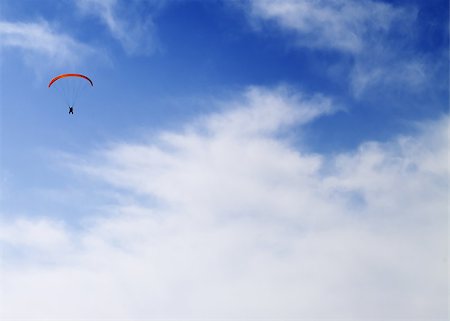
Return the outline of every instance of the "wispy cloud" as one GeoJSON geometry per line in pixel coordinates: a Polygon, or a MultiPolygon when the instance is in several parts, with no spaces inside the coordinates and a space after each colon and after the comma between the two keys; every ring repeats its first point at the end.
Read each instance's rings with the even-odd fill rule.
{"type": "Polygon", "coordinates": [[[155,32],[155,27],[152,15],[162,7],[165,1],[131,1],[109,0],[77,0],[76,3],[78,8],[85,14],[92,15],[98,17],[107,28],[114,38],[118,40],[128,54],[148,54],[154,51],[157,47],[157,40],[155,32]]]}
{"type": "Polygon", "coordinates": [[[389,4],[367,0],[363,1],[341,0],[326,1],[288,0],[273,1],[267,0],[250,0],[248,4],[248,11],[251,18],[261,21],[270,21],[276,24],[279,28],[294,32],[298,45],[305,47],[334,49],[354,53],[364,50],[368,40],[376,34],[385,33],[389,31],[394,22],[404,18],[410,14],[407,10],[396,8],[389,4]]]}
{"type": "Polygon", "coordinates": [[[309,97],[284,89],[272,90],[254,87],[227,104],[225,110],[196,120],[179,131],[163,132],[149,140],[115,143],[90,154],[74,157],[73,167],[78,175],[86,175],[128,195],[127,200],[108,205],[109,211],[92,219],[76,232],[50,220],[40,222],[31,228],[33,221],[2,222],[2,245],[8,249],[2,265],[3,317],[66,318],[172,318],[178,320],[193,318],[271,318],[279,320],[294,318],[340,318],[361,320],[367,317],[386,319],[399,317],[424,320],[445,318],[447,311],[447,277],[448,145],[448,117],[424,125],[416,136],[401,137],[385,143],[366,142],[355,151],[331,156],[310,153],[292,145],[283,134],[287,128],[311,121],[335,110],[332,101],[323,97],[309,97]],[[41,259],[29,259],[34,250],[19,251],[32,242],[21,243],[19,234],[31,232],[29,238],[36,237],[40,253],[47,246],[51,251],[41,259]],[[55,250],[55,244],[35,230],[42,230],[43,235],[55,235],[64,249],[55,250]],[[22,255],[21,260],[11,258],[12,253],[22,255]]]}
{"type": "Polygon", "coordinates": [[[367,90],[380,87],[387,88],[397,88],[401,86],[405,89],[410,88],[421,91],[429,80],[433,79],[431,62],[421,58],[414,58],[410,57],[403,60],[380,48],[373,48],[373,51],[364,57],[357,59],[350,75],[350,85],[353,92],[356,96],[360,96],[367,90]]]}
{"type": "Polygon", "coordinates": [[[68,35],[57,30],[45,21],[31,22],[18,22],[0,21],[0,46],[6,49],[17,49],[22,51],[26,60],[31,63],[37,63],[41,65],[48,61],[53,66],[61,66],[79,64],[85,57],[94,53],[93,49],[87,45],[80,42],[68,35]]]}
{"type": "Polygon", "coordinates": [[[353,94],[357,97],[372,89],[381,89],[399,88],[416,90],[425,84],[429,78],[426,71],[430,69],[431,62],[422,56],[407,52],[404,48],[411,46],[412,33],[417,14],[415,7],[394,5],[379,1],[363,0],[365,1],[341,0],[325,1],[291,0],[267,1],[250,0],[241,5],[257,29],[265,32],[266,28],[274,27],[292,36],[293,42],[300,48],[309,48],[315,50],[332,50],[350,55],[354,58],[354,64],[349,76],[339,75],[340,79],[349,79],[349,87],[353,94]]]}

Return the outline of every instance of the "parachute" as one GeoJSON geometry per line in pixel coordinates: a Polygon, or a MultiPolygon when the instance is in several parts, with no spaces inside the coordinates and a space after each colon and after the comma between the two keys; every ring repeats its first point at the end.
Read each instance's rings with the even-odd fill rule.
{"type": "Polygon", "coordinates": [[[52,87],[56,89],[63,99],[68,106],[70,108],[74,106],[81,93],[85,88],[90,86],[93,87],[93,83],[91,79],[84,75],[80,74],[72,73],[62,74],[55,77],[48,83],[48,88],[52,87]]]}

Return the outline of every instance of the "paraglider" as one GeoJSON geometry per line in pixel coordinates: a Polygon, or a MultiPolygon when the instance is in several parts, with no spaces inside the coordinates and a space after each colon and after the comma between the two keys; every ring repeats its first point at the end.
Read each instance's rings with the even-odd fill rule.
{"type": "Polygon", "coordinates": [[[81,90],[86,87],[93,87],[93,83],[91,79],[85,75],[73,73],[59,75],[53,78],[48,85],[48,88],[53,87],[57,87],[57,91],[62,95],[65,101],[69,108],[69,114],[74,114],[74,106],[76,101],[79,96],[81,90]]]}

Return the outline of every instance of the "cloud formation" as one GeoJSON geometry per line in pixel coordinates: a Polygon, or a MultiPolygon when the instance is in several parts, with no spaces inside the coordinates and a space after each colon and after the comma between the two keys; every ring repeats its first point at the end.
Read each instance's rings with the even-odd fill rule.
{"type": "Polygon", "coordinates": [[[405,18],[410,13],[406,10],[397,8],[385,3],[367,0],[363,1],[336,0],[330,1],[285,0],[275,1],[265,0],[261,1],[251,0],[247,9],[251,18],[264,21],[270,21],[276,24],[279,28],[292,31],[296,36],[299,45],[303,47],[334,49],[352,53],[357,53],[363,50],[369,39],[377,33],[387,33],[394,23],[405,18]]]}
{"type": "MultiPolygon", "coordinates": [[[[373,89],[407,88],[416,90],[425,84],[428,78],[431,62],[423,56],[405,50],[413,41],[411,34],[417,17],[417,11],[414,7],[394,5],[379,1],[366,0],[362,1],[336,0],[331,1],[327,0],[312,1],[304,0],[281,0],[277,1],[263,0],[250,0],[244,5],[240,5],[247,14],[251,22],[260,30],[264,31],[268,28],[274,27],[292,36],[293,41],[299,48],[309,48],[315,50],[331,50],[352,56],[354,60],[349,79],[349,87],[353,94],[358,97],[373,89]]],[[[339,75],[340,80],[348,76],[339,75]]]]}
{"type": "Polygon", "coordinates": [[[2,222],[3,270],[3,316],[13,321],[13,317],[92,319],[107,318],[171,318],[178,320],[193,318],[270,318],[281,320],[292,318],[344,318],[348,320],[410,318],[422,320],[443,319],[447,316],[447,271],[448,151],[448,117],[423,125],[416,136],[398,138],[386,143],[367,142],[354,151],[333,156],[314,154],[292,145],[285,134],[288,128],[306,123],[336,110],[331,100],[321,96],[309,97],[281,88],[273,90],[254,87],[226,105],[223,111],[197,119],[179,131],[163,132],[155,137],[137,142],[118,142],[72,160],[74,171],[127,196],[107,205],[108,213],[98,213],[80,230],[73,230],[49,219],[2,222]],[[58,244],[39,235],[55,235],[58,244]],[[37,242],[20,239],[25,234],[37,242]]]}
{"type": "Polygon", "coordinates": [[[157,43],[154,24],[152,14],[161,8],[165,1],[131,1],[109,0],[77,0],[76,4],[79,10],[85,14],[98,17],[101,21],[108,29],[112,36],[118,40],[128,54],[148,54],[154,51],[157,47],[157,43]]]}
{"type": "Polygon", "coordinates": [[[0,21],[0,34],[1,40],[0,45],[4,48],[18,49],[22,51],[26,60],[30,63],[34,64],[38,60],[40,65],[46,61],[50,61],[52,66],[65,66],[80,63],[82,59],[94,52],[92,48],[57,30],[50,25],[46,21],[32,22],[16,22],[0,21]]]}

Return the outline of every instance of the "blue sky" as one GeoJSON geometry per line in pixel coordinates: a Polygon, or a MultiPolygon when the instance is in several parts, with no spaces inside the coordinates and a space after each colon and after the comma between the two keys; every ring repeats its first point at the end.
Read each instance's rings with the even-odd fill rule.
{"type": "Polygon", "coordinates": [[[449,13],[448,1],[360,1],[346,0],[151,1],[89,0],[39,1],[1,1],[0,13],[1,77],[1,234],[5,317],[68,317],[78,319],[118,316],[126,318],[243,318],[247,317],[314,318],[414,317],[425,320],[447,318],[447,265],[448,163],[449,13]],[[60,73],[82,73],[93,79],[94,87],[84,89],[72,116],[55,88],[47,88],[49,80],[60,73]],[[53,304],[65,286],[73,290],[58,308],[53,304]],[[94,308],[84,296],[88,291],[100,303],[94,308]],[[107,265],[118,260],[124,263],[110,270],[107,265]],[[385,292],[398,293],[398,298],[386,299],[385,292]],[[29,302],[29,315],[18,307],[29,302]],[[187,270],[172,268],[174,264],[187,265],[187,270]],[[241,292],[241,303],[231,299],[241,292]],[[75,275],[73,284],[66,278],[75,275]]]}

